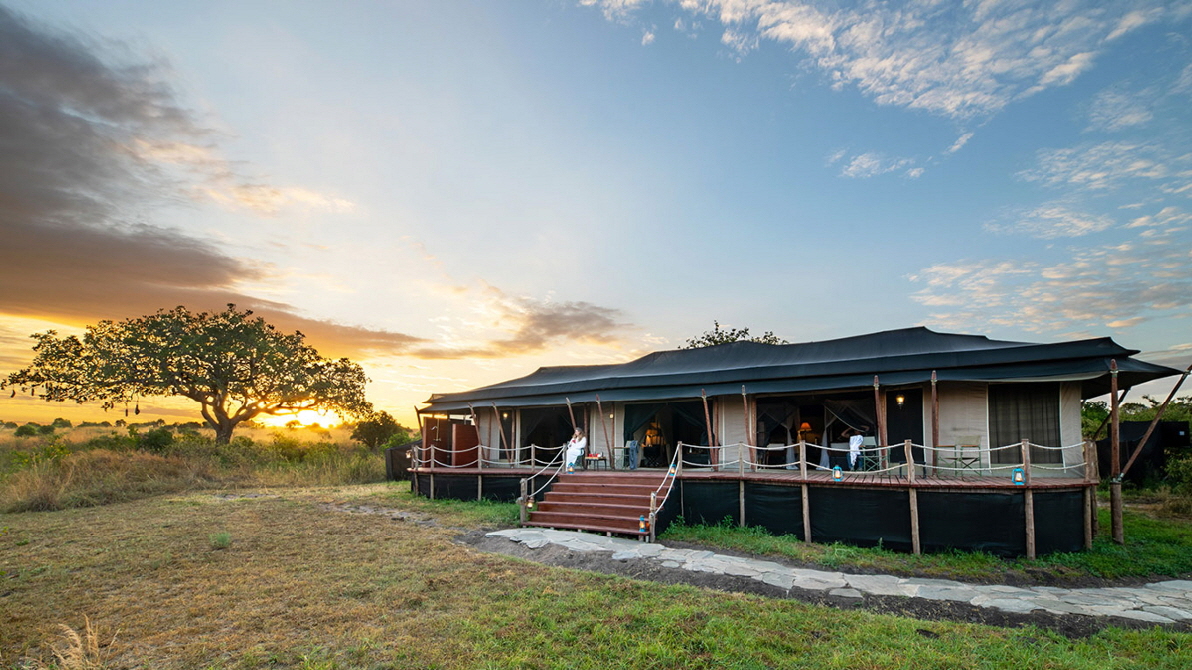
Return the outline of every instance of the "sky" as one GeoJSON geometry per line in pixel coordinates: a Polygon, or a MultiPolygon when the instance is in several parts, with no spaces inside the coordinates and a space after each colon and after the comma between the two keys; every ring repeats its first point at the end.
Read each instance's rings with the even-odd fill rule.
{"type": "MultiPolygon", "coordinates": [[[[352,357],[370,376],[369,399],[407,424],[431,393],[459,391],[529,374],[541,366],[621,362],[682,345],[717,322],[801,343],[913,326],[1019,341],[1046,342],[1109,336],[1153,362],[1184,368],[1192,358],[1192,1],[1025,1],[573,0],[299,1],[0,0],[0,375],[31,361],[31,332],[79,333],[84,326],[184,305],[194,310],[248,307],[285,330],[300,330],[323,355],[352,357]]],[[[51,404],[20,396],[0,403],[2,420],[104,417],[97,407],[51,404]]],[[[153,398],[141,404],[139,419],[194,420],[195,406],[153,398]]],[[[1170,380],[1143,391],[1165,395],[1170,380]]]]}

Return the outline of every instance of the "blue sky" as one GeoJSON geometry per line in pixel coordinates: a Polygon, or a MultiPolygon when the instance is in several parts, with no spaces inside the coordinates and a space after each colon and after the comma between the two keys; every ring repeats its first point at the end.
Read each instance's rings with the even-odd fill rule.
{"type": "MultiPolygon", "coordinates": [[[[0,129],[11,196],[2,224],[19,239],[0,300],[0,364],[5,371],[29,359],[27,333],[137,315],[179,303],[214,309],[230,299],[307,333],[322,352],[360,359],[373,379],[372,400],[404,418],[432,392],[455,391],[529,373],[540,365],[612,362],[679,345],[718,321],[803,342],[917,325],[1015,340],[1047,341],[1109,335],[1156,361],[1184,367],[1192,357],[1189,311],[1192,289],[1192,2],[953,2],[857,3],[748,0],[296,3],[1,0],[10,61],[34,66],[0,68],[0,89],[14,109],[55,110],[40,123],[12,114],[0,129]],[[51,174],[16,162],[22,151],[56,165],[95,166],[51,174]],[[67,141],[82,123],[102,144],[67,141]],[[64,211],[51,203],[82,192],[89,200],[64,211]],[[74,230],[85,242],[58,244],[74,230]]],[[[43,411],[26,401],[0,410],[0,417],[43,411]]],[[[187,413],[166,403],[153,411],[187,413]]]]}

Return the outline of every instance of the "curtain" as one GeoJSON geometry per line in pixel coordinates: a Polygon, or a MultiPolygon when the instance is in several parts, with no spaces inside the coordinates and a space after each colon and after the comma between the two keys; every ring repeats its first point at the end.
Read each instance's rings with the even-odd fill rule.
{"type": "MultiPolygon", "coordinates": [[[[1013,444],[1025,439],[1035,444],[1051,447],[1060,446],[1059,429],[1059,383],[1022,383],[1018,384],[994,384],[989,387],[989,416],[992,448],[1013,444]]],[[[1058,450],[1031,449],[1031,462],[1044,463],[1062,463],[1062,453],[1058,450]]],[[[993,461],[997,463],[1012,463],[1021,461],[1021,453],[1013,449],[1005,449],[993,452],[993,461]]]]}

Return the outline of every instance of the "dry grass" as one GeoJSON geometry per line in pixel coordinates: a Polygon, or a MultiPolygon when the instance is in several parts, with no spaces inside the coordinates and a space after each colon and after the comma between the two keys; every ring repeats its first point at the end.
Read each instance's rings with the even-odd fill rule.
{"type": "Polygon", "coordinates": [[[349,442],[305,441],[301,438],[322,437],[313,431],[280,429],[259,434],[255,440],[247,435],[240,436],[230,444],[220,445],[201,435],[181,435],[152,453],[138,449],[139,442],[127,432],[104,428],[76,428],[53,436],[24,438],[0,437],[0,512],[40,511],[123,502],[155,495],[208,488],[229,488],[271,486],[323,486],[384,481],[385,475],[383,456],[349,442]]]}
{"type": "Polygon", "coordinates": [[[774,667],[861,668],[1043,667],[1056,668],[1184,668],[1192,666],[1192,636],[1161,631],[1107,631],[1087,640],[1067,640],[1037,629],[999,629],[956,623],[927,622],[677,586],[661,585],[549,567],[481,553],[453,542],[453,531],[370,515],[339,512],[315,503],[384,498],[398,504],[400,486],[375,485],[228,499],[208,493],[188,493],[100,507],[5,515],[0,522],[11,530],[0,536],[1,604],[0,659],[14,669],[27,658],[51,661],[59,623],[89,619],[121,634],[118,643],[106,649],[110,668],[256,668],[751,668],[774,667]],[[217,549],[210,538],[222,532],[235,539],[217,549]]]}
{"type": "Polygon", "coordinates": [[[0,493],[0,508],[8,512],[53,510],[68,507],[99,505],[135,499],[157,494],[211,486],[216,480],[210,465],[202,461],[137,452],[115,452],[99,449],[72,453],[59,460],[36,463],[7,477],[0,493]]]}

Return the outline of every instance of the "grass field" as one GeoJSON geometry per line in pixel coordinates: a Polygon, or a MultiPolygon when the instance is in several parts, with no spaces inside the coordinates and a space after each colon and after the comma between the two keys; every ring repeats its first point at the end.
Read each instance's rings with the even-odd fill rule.
{"type": "Polygon", "coordinates": [[[445,504],[412,498],[401,484],[272,489],[252,498],[191,491],[112,505],[0,515],[0,607],[0,667],[19,668],[52,661],[53,648],[66,642],[60,623],[80,631],[93,624],[100,668],[780,668],[1181,668],[1192,667],[1192,636],[1157,629],[1132,632],[1110,629],[1088,639],[1070,640],[1034,628],[1006,629],[915,620],[679,586],[667,586],[550,567],[479,552],[453,542],[455,528],[507,523],[515,509],[508,505],[445,504]],[[352,514],[328,503],[370,504],[398,508],[439,525],[392,520],[380,514],[352,514]]]}

